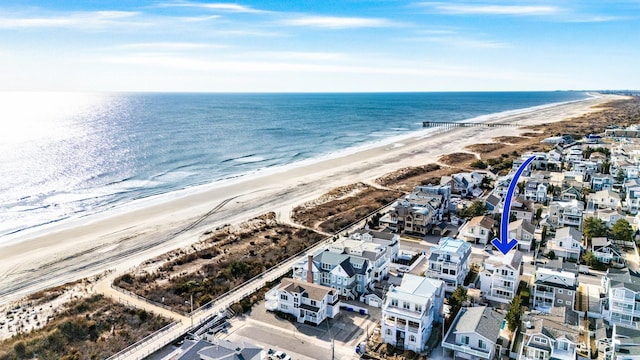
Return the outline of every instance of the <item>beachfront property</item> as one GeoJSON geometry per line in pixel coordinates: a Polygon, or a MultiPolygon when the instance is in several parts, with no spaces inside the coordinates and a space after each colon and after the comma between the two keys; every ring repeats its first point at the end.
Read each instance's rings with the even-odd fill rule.
{"type": "Polygon", "coordinates": [[[579,260],[582,250],[582,233],[574,228],[570,227],[563,227],[556,230],[556,233],[554,238],[548,241],[547,246],[547,251],[553,251],[556,257],[561,257],[565,259],[579,260]]]}
{"type": "Polygon", "coordinates": [[[610,360],[640,360],[640,330],[619,326],[615,324],[613,326],[611,342],[612,348],[607,352],[605,356],[608,355],[610,360]]]}
{"type": "Polygon", "coordinates": [[[450,187],[446,186],[418,186],[413,192],[398,200],[391,206],[391,210],[380,218],[380,224],[394,231],[423,236],[428,234],[435,224],[441,223],[443,215],[449,211],[450,197],[450,187]]]}
{"type": "Polygon", "coordinates": [[[583,220],[583,213],[585,209],[584,203],[575,199],[570,201],[554,201],[549,204],[549,223],[555,228],[572,227],[582,232],[583,220]]]}
{"type": "Polygon", "coordinates": [[[445,358],[450,359],[494,359],[496,354],[502,354],[502,346],[507,344],[507,340],[506,325],[504,321],[505,315],[502,314],[486,306],[478,307],[465,307],[461,308],[452,323],[441,344],[445,351],[445,358]]]}
{"type": "Polygon", "coordinates": [[[442,321],[443,306],[445,293],[443,281],[423,277],[411,274],[405,274],[399,287],[391,285],[385,296],[385,302],[382,309],[381,326],[382,341],[401,349],[413,351],[419,353],[426,350],[426,344],[432,332],[433,323],[442,321]]]}
{"type": "Polygon", "coordinates": [[[605,237],[595,237],[591,239],[591,250],[594,256],[600,261],[606,264],[617,267],[622,267],[625,265],[625,261],[623,253],[614,245],[613,245],[611,241],[605,237]]]}
{"type": "Polygon", "coordinates": [[[513,250],[504,255],[500,254],[491,256],[483,262],[484,267],[480,274],[480,285],[481,293],[487,300],[505,304],[511,303],[517,291],[522,273],[522,252],[517,250],[513,250]]]}
{"type": "Polygon", "coordinates": [[[573,310],[578,286],[578,272],[559,268],[552,268],[537,266],[535,273],[532,288],[533,307],[538,310],[545,312],[549,312],[552,307],[565,307],[569,310],[573,310]]]}
{"type": "Polygon", "coordinates": [[[371,266],[372,272],[372,277],[373,281],[380,281],[388,275],[388,270],[391,259],[387,251],[387,246],[362,240],[358,240],[351,238],[340,238],[329,244],[325,247],[331,252],[339,254],[345,254],[356,257],[366,259],[371,266]]]}
{"type": "Polygon", "coordinates": [[[340,312],[340,300],[336,289],[320,285],[307,281],[286,278],[276,287],[267,292],[265,296],[265,306],[267,310],[274,311],[278,311],[293,315],[299,323],[308,323],[313,325],[317,325],[321,323],[327,318],[333,318],[340,312]]]}
{"type": "Polygon", "coordinates": [[[445,289],[447,293],[452,293],[458,285],[462,285],[470,269],[471,246],[466,242],[458,239],[448,238],[442,238],[436,247],[431,247],[427,262],[427,269],[424,276],[434,279],[442,280],[445,285],[445,289]]]}
{"type": "Polygon", "coordinates": [[[373,286],[373,267],[369,260],[360,256],[338,253],[325,249],[303,258],[296,262],[293,266],[293,278],[298,280],[311,282],[332,288],[336,290],[338,295],[346,299],[357,300],[362,295],[369,293],[373,286]]]}
{"type": "Polygon", "coordinates": [[[493,239],[493,232],[492,230],[495,222],[491,217],[485,216],[476,216],[464,224],[461,228],[459,232],[459,236],[463,239],[469,242],[477,243],[482,244],[488,244],[491,239],[493,239]]]}
{"type": "Polygon", "coordinates": [[[603,318],[610,324],[615,324],[626,327],[640,329],[640,277],[635,272],[631,272],[628,268],[622,269],[618,269],[610,268],[602,279],[602,288],[605,295],[603,307],[603,318]]]}
{"type": "Polygon", "coordinates": [[[535,226],[528,221],[523,219],[522,219],[509,223],[508,229],[509,239],[518,239],[518,249],[522,251],[530,251],[534,248],[535,242],[535,226]]]}
{"type": "Polygon", "coordinates": [[[366,229],[355,230],[351,237],[351,238],[357,240],[361,240],[365,242],[370,242],[381,245],[386,246],[387,250],[387,255],[393,263],[398,257],[400,239],[400,235],[387,232],[378,231],[366,229]]]}
{"type": "Polygon", "coordinates": [[[518,338],[515,342],[519,345],[517,359],[524,360],[575,360],[577,357],[577,350],[579,342],[579,331],[573,327],[566,324],[563,317],[553,316],[545,316],[543,317],[536,317],[522,322],[518,338]]]}
{"type": "Polygon", "coordinates": [[[619,193],[611,190],[600,190],[592,194],[589,194],[588,201],[592,203],[600,209],[608,209],[615,210],[621,207],[621,201],[619,193]]]}

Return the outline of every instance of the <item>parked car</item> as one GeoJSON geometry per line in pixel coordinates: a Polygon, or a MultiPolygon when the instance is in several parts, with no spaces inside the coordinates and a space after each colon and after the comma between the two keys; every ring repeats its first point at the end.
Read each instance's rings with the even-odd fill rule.
{"type": "Polygon", "coordinates": [[[282,351],[277,351],[272,355],[273,357],[273,359],[280,360],[291,360],[291,357],[284,352],[282,351]]]}

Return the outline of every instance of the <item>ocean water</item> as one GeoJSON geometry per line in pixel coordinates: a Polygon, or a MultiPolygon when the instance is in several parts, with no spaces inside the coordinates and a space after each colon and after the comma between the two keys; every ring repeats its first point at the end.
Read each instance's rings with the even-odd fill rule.
{"type": "Polygon", "coordinates": [[[490,114],[586,98],[587,94],[580,92],[481,92],[475,93],[267,94],[240,94],[0,93],[0,241],[25,230],[122,206],[135,200],[172,192],[302,161],[309,161],[348,149],[370,145],[422,130],[422,121],[461,121],[490,114]]]}

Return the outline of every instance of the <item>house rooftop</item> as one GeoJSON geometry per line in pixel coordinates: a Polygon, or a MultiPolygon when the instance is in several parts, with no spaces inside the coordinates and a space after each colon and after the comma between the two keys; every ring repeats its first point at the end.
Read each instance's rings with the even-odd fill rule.
{"type": "Polygon", "coordinates": [[[474,332],[481,335],[491,341],[495,343],[500,335],[501,326],[505,316],[487,306],[481,306],[479,307],[467,307],[461,308],[459,313],[451,326],[446,339],[446,343],[455,343],[455,333],[465,333],[474,332]]]}
{"type": "Polygon", "coordinates": [[[519,269],[522,262],[523,253],[517,250],[512,250],[505,255],[499,254],[490,256],[486,261],[494,264],[499,266],[502,265],[507,265],[514,269],[519,269]]]}
{"type": "Polygon", "coordinates": [[[494,225],[494,221],[491,217],[485,216],[477,216],[473,218],[468,222],[467,226],[475,226],[477,225],[490,230],[492,229],[494,225]]]}
{"type": "Polygon", "coordinates": [[[325,298],[327,294],[333,294],[335,290],[331,288],[324,286],[316,284],[306,282],[301,280],[295,279],[286,278],[281,281],[280,288],[290,293],[307,293],[310,299],[316,300],[320,301],[325,298]]]}
{"type": "Polygon", "coordinates": [[[408,273],[404,275],[400,286],[391,286],[387,294],[387,298],[396,298],[405,299],[416,303],[420,303],[424,304],[429,303],[434,296],[441,296],[441,294],[444,290],[443,281],[424,277],[408,273]]]}
{"type": "Polygon", "coordinates": [[[522,229],[531,234],[534,234],[535,230],[535,226],[528,221],[524,219],[520,219],[513,222],[509,223],[509,231],[514,231],[519,228],[522,227],[522,229]]]}

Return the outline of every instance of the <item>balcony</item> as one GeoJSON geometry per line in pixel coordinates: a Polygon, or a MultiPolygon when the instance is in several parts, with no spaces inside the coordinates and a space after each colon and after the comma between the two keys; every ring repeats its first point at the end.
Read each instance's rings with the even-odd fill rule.
{"type": "Polygon", "coordinates": [[[534,292],[534,298],[541,297],[539,298],[553,299],[555,298],[554,293],[553,291],[543,291],[536,289],[534,292]]]}
{"type": "Polygon", "coordinates": [[[446,342],[442,343],[442,345],[444,348],[452,350],[456,352],[459,352],[471,355],[480,358],[489,360],[491,357],[491,353],[487,350],[483,350],[475,349],[467,345],[459,345],[453,344],[446,342]]]}

